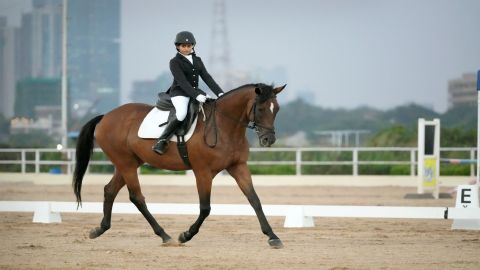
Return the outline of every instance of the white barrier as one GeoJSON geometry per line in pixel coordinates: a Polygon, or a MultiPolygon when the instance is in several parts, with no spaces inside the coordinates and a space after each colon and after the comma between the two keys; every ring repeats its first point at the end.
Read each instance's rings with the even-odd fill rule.
{"type": "MultiPolygon", "coordinates": [[[[314,227],[313,217],[361,218],[388,218],[411,219],[440,219],[471,220],[480,220],[480,209],[476,208],[420,207],[371,206],[299,205],[264,205],[263,209],[266,216],[281,216],[285,217],[284,227],[314,227]]],[[[61,222],[60,213],[103,213],[103,203],[97,202],[84,202],[81,208],[77,209],[77,204],[73,202],[18,201],[0,201],[0,212],[34,212],[34,217],[33,222],[47,223],[56,222],[61,222]]],[[[148,208],[152,214],[183,215],[198,215],[199,211],[199,204],[191,204],[148,203],[148,208]]],[[[239,215],[250,216],[254,216],[255,213],[250,205],[228,204],[211,204],[211,215],[224,215],[235,216],[239,215]]],[[[139,214],[139,212],[132,203],[115,203],[112,210],[115,214],[139,214]]]]}
{"type": "MultiPolygon", "coordinates": [[[[457,187],[456,208],[475,210],[480,210],[480,195],[479,197],[480,189],[480,185],[461,185],[457,187]]],[[[456,229],[471,230],[480,230],[480,219],[474,219],[454,219],[454,221],[451,228],[455,230],[456,229]]]]}
{"type": "Polygon", "coordinates": [[[440,119],[435,119],[432,121],[427,121],[421,117],[418,121],[418,155],[417,162],[418,170],[417,168],[418,175],[417,194],[423,194],[427,191],[431,191],[434,198],[439,199],[440,153],[440,119]]]}

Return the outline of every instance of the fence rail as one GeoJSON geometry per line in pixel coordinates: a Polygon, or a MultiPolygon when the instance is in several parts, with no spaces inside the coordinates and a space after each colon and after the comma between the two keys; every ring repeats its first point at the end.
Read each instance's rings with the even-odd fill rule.
{"type": "MultiPolygon", "coordinates": [[[[416,175],[417,155],[417,148],[413,147],[363,147],[343,148],[321,147],[310,147],[308,148],[251,148],[248,164],[254,166],[274,166],[285,165],[295,167],[295,175],[302,175],[302,170],[308,166],[346,166],[351,167],[351,175],[359,175],[359,166],[401,165],[409,167],[409,172],[411,176],[416,175]],[[368,153],[393,153],[391,152],[404,153],[405,158],[401,160],[369,160],[363,157],[368,153]],[[265,160],[257,156],[268,155],[272,156],[272,152],[283,156],[265,160]]],[[[72,174],[75,163],[75,149],[65,149],[61,151],[46,148],[30,149],[22,148],[24,149],[0,149],[0,172],[5,172],[7,167],[11,170],[22,173],[33,172],[38,173],[46,169],[41,167],[47,167],[50,172],[72,174]],[[10,165],[17,165],[13,170],[10,165]]],[[[476,158],[476,148],[472,147],[449,147],[440,149],[441,157],[445,156],[445,153],[452,152],[458,152],[471,159],[476,158]]],[[[111,165],[110,161],[106,158],[101,149],[97,148],[94,151],[94,157],[89,164],[89,171],[92,166],[104,165],[111,165]]],[[[469,167],[471,177],[475,175],[475,165],[470,163],[469,167]]]]}

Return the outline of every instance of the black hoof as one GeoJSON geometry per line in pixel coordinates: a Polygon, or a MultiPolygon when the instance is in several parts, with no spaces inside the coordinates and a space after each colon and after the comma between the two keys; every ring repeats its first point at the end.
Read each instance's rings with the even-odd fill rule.
{"type": "Polygon", "coordinates": [[[282,241],[279,239],[271,239],[269,240],[268,241],[268,242],[271,248],[276,249],[280,249],[284,247],[282,241]]]}
{"type": "Polygon", "coordinates": [[[92,239],[94,239],[98,237],[104,233],[105,231],[105,230],[99,227],[95,227],[97,228],[92,229],[89,234],[89,238],[92,239]]]}
{"type": "Polygon", "coordinates": [[[178,240],[180,243],[184,243],[188,242],[192,238],[188,232],[183,232],[179,235],[178,240]]]}

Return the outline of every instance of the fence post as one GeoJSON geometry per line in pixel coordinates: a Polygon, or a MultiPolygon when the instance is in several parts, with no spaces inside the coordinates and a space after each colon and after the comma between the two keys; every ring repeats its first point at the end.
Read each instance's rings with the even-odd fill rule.
{"type": "Polygon", "coordinates": [[[24,174],[26,173],[26,155],[25,150],[21,150],[21,173],[24,174]]]}
{"type": "Polygon", "coordinates": [[[67,153],[67,165],[66,163],[67,169],[67,174],[70,175],[72,174],[71,163],[72,152],[68,148],[66,149],[67,153]]]}
{"type": "Polygon", "coordinates": [[[358,149],[356,148],[354,148],[352,153],[353,157],[352,158],[353,172],[353,176],[358,176],[358,149]]]}
{"type": "Polygon", "coordinates": [[[415,151],[416,150],[412,149],[410,151],[410,174],[411,176],[415,176],[415,151]]]}
{"type": "Polygon", "coordinates": [[[297,147],[296,152],[296,175],[299,176],[302,174],[301,171],[301,166],[302,156],[301,158],[302,153],[299,147],[298,149],[297,147]]]}
{"type": "Polygon", "coordinates": [[[39,165],[40,159],[40,155],[39,150],[35,150],[35,173],[37,173],[37,175],[40,171],[40,163],[39,165]]]}
{"type": "MultiPolygon", "coordinates": [[[[476,164],[472,163],[470,165],[470,175],[471,177],[475,177],[475,165],[476,164]]],[[[475,151],[476,150],[472,149],[470,151],[470,159],[473,160],[475,159],[475,151]]]]}

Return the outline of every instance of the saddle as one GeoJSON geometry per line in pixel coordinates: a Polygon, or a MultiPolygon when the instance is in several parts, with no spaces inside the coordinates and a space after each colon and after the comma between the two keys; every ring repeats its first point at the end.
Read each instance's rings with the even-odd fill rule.
{"type": "MultiPolygon", "coordinates": [[[[174,132],[177,137],[181,136],[185,136],[194,122],[197,116],[199,108],[199,103],[194,100],[190,99],[188,106],[187,116],[183,121],[182,125],[174,132]]],[[[161,126],[166,125],[171,119],[176,117],[175,114],[175,109],[171,100],[171,98],[166,92],[162,92],[158,94],[158,99],[156,103],[156,107],[160,110],[165,111],[170,111],[167,121],[159,125],[161,126]]]]}
{"type": "MultiPolygon", "coordinates": [[[[186,117],[181,124],[174,133],[177,138],[177,147],[180,155],[185,165],[191,167],[188,155],[187,146],[186,147],[185,137],[192,126],[197,121],[195,121],[198,114],[199,107],[199,103],[194,100],[190,99],[188,106],[187,113],[186,117]]],[[[168,111],[169,113],[167,120],[159,125],[160,127],[167,124],[171,119],[175,118],[175,108],[172,103],[170,95],[165,92],[158,93],[158,99],[156,103],[156,107],[162,111],[168,111]]]]}

